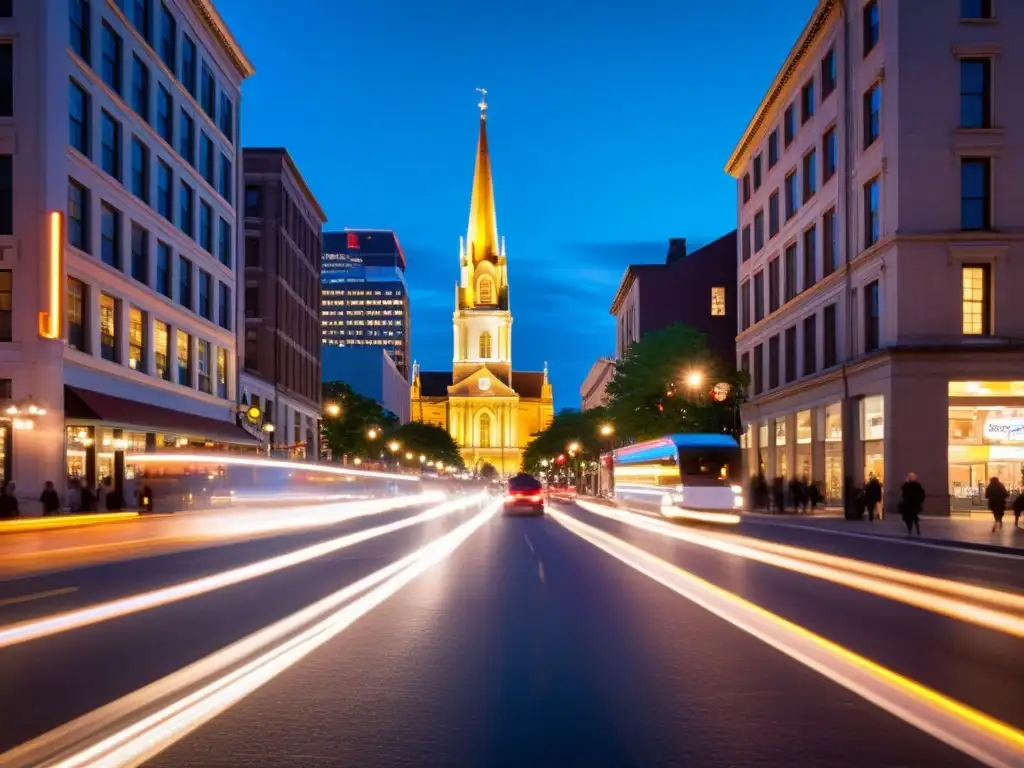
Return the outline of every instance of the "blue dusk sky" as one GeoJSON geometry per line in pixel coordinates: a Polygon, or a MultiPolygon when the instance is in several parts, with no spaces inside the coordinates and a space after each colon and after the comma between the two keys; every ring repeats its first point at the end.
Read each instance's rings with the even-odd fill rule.
{"type": "Polygon", "coordinates": [[[691,250],[736,227],[735,182],[723,172],[724,164],[814,7],[816,0],[717,0],[291,0],[282,14],[280,0],[216,0],[216,5],[257,70],[243,88],[242,137],[247,146],[286,146],[329,218],[327,229],[380,228],[396,230],[407,257],[412,309],[411,352],[425,370],[451,368],[454,284],[458,276],[458,239],[466,232],[478,122],[476,86],[489,89],[489,130],[499,230],[506,239],[514,323],[513,360],[515,369],[538,370],[549,361],[557,408],[580,405],[579,387],[596,357],[614,354],[615,330],[609,307],[627,264],[663,261],[669,237],[687,237],[691,250]]]}

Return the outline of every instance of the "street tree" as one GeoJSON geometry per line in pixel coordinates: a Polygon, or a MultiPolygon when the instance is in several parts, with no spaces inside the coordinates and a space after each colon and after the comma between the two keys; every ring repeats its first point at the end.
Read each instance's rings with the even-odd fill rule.
{"type": "Polygon", "coordinates": [[[542,466],[542,461],[555,459],[560,455],[568,456],[570,446],[579,446],[575,456],[581,459],[596,459],[601,451],[610,448],[610,441],[600,435],[600,427],[608,420],[608,415],[602,407],[583,411],[575,409],[564,409],[558,412],[548,427],[534,435],[524,451],[523,458],[524,471],[534,474],[538,473],[542,466]]]}
{"type": "Polygon", "coordinates": [[[335,459],[340,460],[343,455],[364,458],[376,458],[380,454],[383,444],[382,435],[398,423],[398,417],[375,401],[357,393],[344,381],[324,382],[322,390],[324,410],[322,421],[324,438],[335,459]]]}
{"type": "Polygon", "coordinates": [[[385,434],[383,445],[396,441],[400,447],[398,453],[399,459],[404,465],[420,465],[419,456],[424,456],[426,461],[441,461],[446,466],[463,468],[463,463],[458,445],[447,430],[436,425],[419,422],[410,422],[405,424],[392,426],[385,434]],[[407,453],[412,453],[413,459],[404,458],[407,453]]]}

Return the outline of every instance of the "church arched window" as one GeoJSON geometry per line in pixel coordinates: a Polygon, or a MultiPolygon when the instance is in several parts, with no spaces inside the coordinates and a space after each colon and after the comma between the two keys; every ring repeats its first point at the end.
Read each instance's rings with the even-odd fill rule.
{"type": "Polygon", "coordinates": [[[492,355],[492,338],[490,333],[485,331],[486,332],[481,333],[479,339],[479,359],[489,359],[492,355]]]}
{"type": "Polygon", "coordinates": [[[491,304],[495,303],[494,294],[494,282],[490,275],[482,275],[478,280],[477,289],[478,299],[478,303],[483,304],[491,304]]]}
{"type": "Polygon", "coordinates": [[[479,436],[478,445],[483,448],[487,448],[491,447],[491,422],[490,415],[486,413],[482,413],[479,418],[478,426],[479,436]]]}

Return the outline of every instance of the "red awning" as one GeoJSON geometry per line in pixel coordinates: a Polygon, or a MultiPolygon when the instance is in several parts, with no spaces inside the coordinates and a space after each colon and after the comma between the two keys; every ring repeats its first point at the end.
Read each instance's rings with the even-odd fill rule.
{"type": "Polygon", "coordinates": [[[101,422],[106,425],[136,431],[169,433],[174,435],[227,443],[253,445],[259,444],[259,440],[232,421],[225,421],[138,402],[77,387],[65,386],[65,421],[101,422]]]}

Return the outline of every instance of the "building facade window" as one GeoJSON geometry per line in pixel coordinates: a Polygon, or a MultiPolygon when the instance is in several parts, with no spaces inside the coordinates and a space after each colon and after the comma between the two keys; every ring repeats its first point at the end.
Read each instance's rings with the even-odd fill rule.
{"type": "Polygon", "coordinates": [[[200,200],[200,206],[199,241],[202,248],[212,255],[214,253],[213,242],[213,215],[211,206],[205,201],[200,200]]]}
{"type": "Polygon", "coordinates": [[[202,339],[197,339],[197,359],[198,387],[199,391],[212,395],[211,366],[211,356],[210,343],[202,339]]]}
{"type": "Polygon", "coordinates": [[[133,25],[146,42],[151,45],[152,43],[152,0],[131,0],[132,6],[131,20],[133,25]]]}
{"type": "Polygon", "coordinates": [[[146,373],[146,332],[147,318],[146,313],[137,307],[131,306],[129,312],[129,367],[141,373],[146,373]]]}
{"type": "Polygon", "coordinates": [[[178,328],[176,342],[176,353],[178,374],[177,379],[179,385],[191,387],[192,362],[191,345],[191,335],[184,331],[178,328]]]}
{"type": "Polygon", "coordinates": [[[864,185],[863,192],[864,226],[864,239],[865,249],[873,246],[880,239],[880,211],[879,188],[879,179],[876,177],[864,185]]]}
{"type": "Polygon", "coordinates": [[[259,358],[258,351],[258,332],[254,329],[247,329],[245,336],[244,363],[246,369],[255,371],[258,370],[258,362],[259,358]]]}
{"type": "Polygon", "coordinates": [[[823,233],[823,267],[822,272],[824,278],[838,270],[838,240],[835,208],[830,208],[824,214],[822,219],[823,233]]]}
{"type": "Polygon", "coordinates": [[[218,190],[221,195],[228,203],[232,203],[233,199],[233,164],[227,155],[222,154],[220,160],[220,168],[218,190]]]}
{"type": "Polygon", "coordinates": [[[173,222],[173,177],[171,167],[161,159],[158,159],[157,164],[158,173],[157,176],[157,193],[156,200],[158,213],[169,222],[173,222]]]}
{"type": "Polygon", "coordinates": [[[119,362],[118,333],[118,301],[113,297],[105,293],[100,293],[100,332],[101,358],[113,362],[119,362]]]}
{"type": "Polygon", "coordinates": [[[244,309],[245,317],[250,318],[260,318],[259,305],[259,286],[255,284],[246,285],[244,297],[244,309]]]}
{"type": "Polygon", "coordinates": [[[226,93],[221,93],[220,104],[219,125],[222,132],[229,142],[234,142],[234,113],[233,104],[226,93]]]}
{"type": "Polygon", "coordinates": [[[0,342],[9,342],[13,340],[13,271],[9,269],[0,270],[0,342]]]}
{"type": "Polygon", "coordinates": [[[216,118],[216,88],[215,79],[213,73],[205,63],[202,66],[201,95],[201,104],[204,111],[214,122],[216,118]]]}
{"type": "Polygon", "coordinates": [[[195,166],[195,142],[194,131],[195,131],[193,119],[183,108],[180,113],[179,148],[179,153],[190,165],[195,166]]]}
{"type": "Polygon", "coordinates": [[[167,381],[171,381],[170,350],[170,329],[168,325],[160,320],[154,321],[154,351],[155,373],[158,378],[167,381]]]}
{"type": "Polygon", "coordinates": [[[101,43],[102,56],[101,67],[101,79],[117,94],[122,95],[122,41],[120,37],[108,23],[104,22],[102,26],[101,43]]]}
{"type": "Polygon", "coordinates": [[[824,307],[823,318],[823,343],[824,347],[823,366],[825,369],[830,368],[836,365],[838,361],[838,338],[837,315],[837,305],[834,303],[824,307]]]}
{"type": "Polygon", "coordinates": [[[823,174],[823,183],[831,179],[835,174],[837,169],[838,155],[837,136],[835,127],[833,126],[827,130],[823,137],[823,151],[824,155],[823,174]]]}
{"type": "Polygon", "coordinates": [[[101,227],[101,260],[106,264],[116,269],[121,270],[121,255],[120,212],[105,202],[102,202],[100,211],[101,227]]]}
{"type": "Polygon", "coordinates": [[[779,192],[777,189],[769,196],[769,229],[768,236],[770,239],[779,233],[780,226],[779,192]]]}
{"type": "Polygon", "coordinates": [[[67,277],[66,308],[68,344],[72,349],[88,353],[88,340],[86,322],[87,314],[86,310],[87,302],[86,287],[82,281],[72,277],[67,277]]]}
{"type": "Polygon", "coordinates": [[[780,260],[777,255],[769,261],[768,268],[768,313],[770,314],[778,310],[780,306],[780,260]]]}
{"type": "Polygon", "coordinates": [[[786,220],[789,221],[796,213],[799,207],[799,202],[797,186],[797,174],[795,170],[789,173],[785,179],[785,206],[786,220]]]}
{"type": "Polygon", "coordinates": [[[148,286],[149,248],[149,233],[137,223],[131,222],[131,276],[137,281],[148,286]]]}
{"type": "Polygon", "coordinates": [[[991,293],[990,270],[989,265],[984,264],[962,266],[962,334],[967,335],[991,335],[991,293]]]}
{"type": "Polygon", "coordinates": [[[991,59],[960,59],[960,128],[988,128],[992,127],[991,114],[991,59]]]}
{"type": "Polygon", "coordinates": [[[803,376],[813,375],[816,371],[817,367],[817,324],[815,315],[811,315],[803,319],[803,376]]]}
{"type": "Polygon", "coordinates": [[[992,4],[991,0],[961,0],[960,7],[960,19],[988,19],[992,18],[992,4]]]}
{"type": "Polygon", "coordinates": [[[190,260],[183,256],[179,256],[178,261],[178,303],[182,306],[190,310],[193,308],[192,287],[192,264],[190,260]]]}
{"type": "Polygon", "coordinates": [[[219,232],[218,257],[221,263],[230,268],[232,267],[232,245],[231,228],[229,222],[222,218],[219,221],[219,232]]]}
{"type": "Polygon", "coordinates": [[[990,202],[991,158],[961,158],[961,229],[967,231],[987,230],[991,228],[991,206],[990,202]]]}
{"type": "Polygon", "coordinates": [[[834,48],[830,48],[822,60],[821,65],[821,97],[823,102],[835,91],[837,80],[836,60],[834,48]]]}
{"type": "Polygon", "coordinates": [[[745,173],[742,178],[742,200],[744,204],[750,201],[751,194],[751,185],[749,173],[745,173]]]}
{"type": "Polygon", "coordinates": [[[160,53],[161,59],[170,72],[176,72],[176,53],[177,33],[176,20],[165,2],[161,2],[160,39],[160,53]]]}
{"type": "Polygon", "coordinates": [[[753,292],[754,312],[754,323],[760,322],[764,317],[764,274],[762,269],[754,274],[753,292]]]}
{"type": "Polygon", "coordinates": [[[214,170],[214,161],[215,155],[213,141],[204,131],[200,131],[200,165],[199,169],[204,179],[213,187],[215,183],[214,170]]]}
{"type": "Polygon", "coordinates": [[[217,395],[222,398],[228,398],[228,388],[227,384],[228,376],[228,365],[227,350],[222,347],[217,347],[217,395]]]}
{"type": "Polygon", "coordinates": [[[803,290],[808,290],[817,282],[816,269],[817,258],[816,251],[816,227],[813,225],[803,233],[803,290]]]}
{"type": "Polygon", "coordinates": [[[784,253],[784,288],[785,302],[789,302],[795,298],[798,292],[797,257],[797,244],[794,242],[786,247],[784,253]]]}
{"type": "Polygon", "coordinates": [[[490,359],[492,356],[492,338],[490,333],[485,331],[486,332],[481,333],[479,339],[479,359],[490,359]]]}
{"type": "Polygon", "coordinates": [[[70,44],[73,51],[87,64],[91,64],[91,15],[90,0],[70,0],[70,44]]]}
{"type": "Polygon", "coordinates": [[[493,304],[495,300],[494,297],[494,286],[492,278],[487,275],[482,275],[478,280],[477,287],[478,299],[481,304],[493,304]]]}
{"type": "Polygon", "coordinates": [[[91,100],[89,95],[82,86],[75,81],[71,79],[69,90],[69,144],[87,158],[91,156],[90,141],[90,108],[91,100]]]}
{"type": "Polygon", "coordinates": [[[863,129],[865,149],[869,147],[879,138],[880,130],[881,86],[877,82],[863,95],[863,110],[864,120],[863,129]]]}
{"type": "Polygon", "coordinates": [[[877,0],[871,0],[864,7],[862,12],[863,28],[863,52],[865,57],[873,50],[879,41],[880,33],[879,8],[877,0]]]}
{"type": "Polygon", "coordinates": [[[191,237],[195,237],[194,194],[193,189],[182,181],[180,186],[179,215],[179,228],[186,234],[191,237]]]}
{"type": "Polygon", "coordinates": [[[172,269],[172,251],[170,245],[158,240],[157,247],[156,274],[156,281],[155,288],[158,293],[168,298],[172,298],[172,288],[173,284],[172,269]]]}
{"type": "Polygon", "coordinates": [[[119,181],[121,180],[121,126],[106,110],[101,110],[101,168],[108,174],[119,181]]]}
{"type": "Polygon", "coordinates": [[[150,122],[149,99],[149,69],[137,55],[133,55],[132,80],[132,109],[148,123],[150,122]]]}
{"type": "Polygon", "coordinates": [[[712,287],[711,292],[711,316],[726,316],[726,290],[724,286],[719,287],[712,287]]]}
{"type": "Polygon", "coordinates": [[[880,345],[880,307],[879,284],[877,280],[866,285],[863,290],[864,308],[864,350],[866,354],[878,349],[880,345]]]}
{"type": "Polygon", "coordinates": [[[259,246],[260,240],[256,237],[245,237],[245,244],[244,263],[246,267],[251,267],[258,268],[260,265],[260,250],[259,246]]]}
{"type": "Polygon", "coordinates": [[[765,240],[764,233],[764,212],[762,208],[755,214],[754,221],[754,253],[760,252],[763,249],[765,240]]]}
{"type": "Polygon", "coordinates": [[[203,270],[199,270],[198,297],[198,312],[201,317],[208,320],[212,320],[212,279],[209,273],[203,270]]]}
{"type": "Polygon", "coordinates": [[[139,138],[132,136],[131,176],[132,193],[139,199],[148,204],[150,199],[149,166],[149,149],[139,138]]]}
{"type": "Polygon", "coordinates": [[[760,187],[762,183],[762,156],[759,154],[754,157],[752,165],[752,172],[754,191],[756,192],[760,187]]]}
{"type": "Polygon", "coordinates": [[[803,198],[804,204],[816,194],[817,184],[816,150],[812,150],[805,155],[803,159],[803,198]]]}
{"type": "Polygon", "coordinates": [[[218,309],[218,325],[226,330],[231,330],[232,325],[231,320],[234,307],[231,302],[231,288],[226,284],[220,281],[219,286],[218,309]]]}
{"type": "Polygon", "coordinates": [[[260,218],[262,211],[261,189],[256,186],[247,186],[245,189],[244,214],[246,218],[260,218]]]}
{"type": "Polygon", "coordinates": [[[785,383],[791,383],[797,379],[797,329],[795,325],[785,329],[785,347],[784,351],[785,359],[785,383]]]}
{"type": "Polygon", "coordinates": [[[753,391],[755,396],[762,394],[764,391],[764,362],[763,345],[759,344],[754,347],[753,354],[753,391]]]}
{"type": "Polygon", "coordinates": [[[186,34],[182,36],[182,58],[181,83],[194,98],[196,95],[197,69],[198,57],[196,43],[186,34]]]}
{"type": "Polygon", "coordinates": [[[769,134],[768,141],[768,168],[771,169],[778,163],[779,155],[778,128],[776,128],[769,134]]]}
{"type": "Polygon", "coordinates": [[[814,81],[812,77],[801,89],[801,124],[805,123],[814,116],[815,110],[815,104],[814,81]]]}
{"type": "Polygon", "coordinates": [[[13,157],[9,154],[1,154],[0,159],[0,235],[14,235],[14,200],[13,157]]]}
{"type": "Polygon", "coordinates": [[[741,304],[741,330],[745,330],[751,326],[751,321],[750,280],[744,280],[740,286],[741,304]]]}
{"type": "Polygon", "coordinates": [[[156,128],[158,133],[167,144],[173,146],[173,103],[172,98],[168,90],[161,84],[157,89],[157,117],[156,128]]]}
{"type": "Polygon", "coordinates": [[[780,342],[778,334],[769,337],[768,348],[768,389],[774,389],[779,386],[780,376],[780,342]]]}
{"type": "Polygon", "coordinates": [[[743,226],[741,239],[742,247],[742,262],[746,262],[749,261],[752,255],[751,228],[750,225],[743,226]]]}
{"type": "Polygon", "coordinates": [[[491,422],[490,415],[486,412],[480,414],[478,425],[478,441],[479,447],[486,448],[491,447],[491,422]]]}
{"type": "Polygon", "coordinates": [[[88,210],[88,202],[89,194],[86,188],[73,179],[69,179],[67,221],[67,234],[69,244],[86,253],[91,253],[88,224],[89,219],[88,210]]]}
{"type": "Polygon", "coordinates": [[[785,110],[783,120],[784,142],[785,147],[789,147],[793,140],[796,134],[796,123],[795,108],[793,104],[789,104],[785,110]]]}

